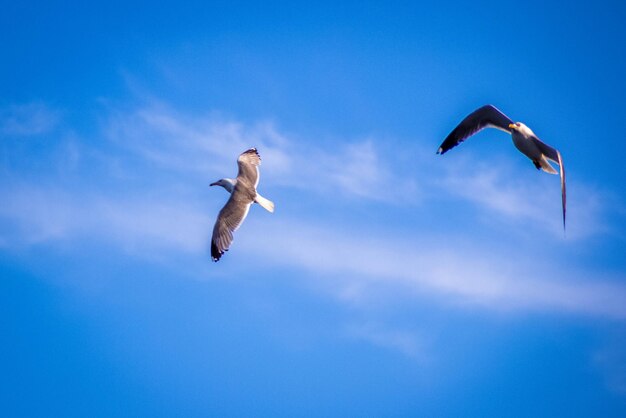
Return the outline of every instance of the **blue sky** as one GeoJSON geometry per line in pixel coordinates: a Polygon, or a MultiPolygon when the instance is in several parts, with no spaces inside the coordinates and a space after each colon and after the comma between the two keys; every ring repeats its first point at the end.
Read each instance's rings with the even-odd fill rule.
{"type": "Polygon", "coordinates": [[[23,1],[2,3],[0,74],[0,333],[0,409],[5,416],[617,416],[626,415],[626,207],[623,123],[626,118],[626,46],[625,7],[617,1],[574,4],[534,2],[440,2],[433,6],[398,3],[186,3],[110,2],[94,5],[23,1]],[[444,156],[434,155],[441,141],[468,112],[491,102],[515,120],[526,122],[542,140],[562,151],[568,177],[568,233],[562,231],[558,178],[537,171],[501,131],[486,130],[444,156]],[[255,145],[263,158],[259,191],[277,204],[274,215],[254,206],[227,254],[217,263],[211,263],[208,248],[213,221],[228,195],[207,185],[222,177],[235,177],[237,154],[255,145]]]}

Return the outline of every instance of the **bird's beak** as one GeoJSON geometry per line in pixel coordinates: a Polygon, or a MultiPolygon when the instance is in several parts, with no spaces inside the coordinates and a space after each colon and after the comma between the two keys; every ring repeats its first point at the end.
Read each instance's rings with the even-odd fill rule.
{"type": "Polygon", "coordinates": [[[507,126],[511,129],[516,129],[516,125],[514,124],[510,124],[507,126]]]}
{"type": "Polygon", "coordinates": [[[218,182],[214,182],[210,184],[210,186],[214,186],[218,185],[218,182]]]}

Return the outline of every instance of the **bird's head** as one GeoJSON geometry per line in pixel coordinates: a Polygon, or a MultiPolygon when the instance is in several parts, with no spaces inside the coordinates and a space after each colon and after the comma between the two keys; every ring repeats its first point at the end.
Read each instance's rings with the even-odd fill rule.
{"type": "Polygon", "coordinates": [[[220,186],[227,190],[230,194],[231,193],[233,192],[236,181],[235,179],[224,178],[210,184],[210,186],[220,186]]]}
{"type": "Polygon", "coordinates": [[[519,122],[514,122],[516,123],[510,123],[508,127],[514,131],[517,131],[527,136],[534,135],[533,131],[523,123],[519,122]]]}

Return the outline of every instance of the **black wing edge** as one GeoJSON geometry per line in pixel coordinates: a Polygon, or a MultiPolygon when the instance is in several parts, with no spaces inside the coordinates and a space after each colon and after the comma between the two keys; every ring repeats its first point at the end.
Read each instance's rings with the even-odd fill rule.
{"type": "Polygon", "coordinates": [[[256,155],[260,160],[261,158],[256,147],[252,147],[243,152],[242,155],[245,154],[252,153],[256,154],[256,155]]]}
{"type": "Polygon", "coordinates": [[[224,252],[219,250],[215,243],[212,240],[211,243],[211,257],[214,262],[220,261],[219,260],[224,253],[224,252]]]}

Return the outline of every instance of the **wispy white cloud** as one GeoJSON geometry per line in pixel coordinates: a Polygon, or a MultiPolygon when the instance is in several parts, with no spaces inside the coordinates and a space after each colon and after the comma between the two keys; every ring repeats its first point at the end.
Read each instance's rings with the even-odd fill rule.
{"type": "Polygon", "coordinates": [[[128,113],[116,113],[111,117],[106,129],[108,137],[160,166],[190,174],[206,176],[236,176],[235,158],[238,154],[252,146],[259,148],[263,160],[270,162],[262,166],[262,177],[277,186],[303,189],[319,193],[379,200],[405,201],[414,197],[416,188],[414,179],[395,177],[390,161],[383,160],[375,142],[368,138],[344,143],[334,143],[328,148],[309,144],[317,142],[298,140],[280,132],[272,122],[264,121],[248,125],[243,123],[225,119],[216,113],[193,117],[178,114],[163,104],[152,104],[128,113]]]}
{"type": "Polygon", "coordinates": [[[622,284],[625,277],[615,277],[611,280],[600,279],[596,273],[582,270],[573,265],[566,267],[561,263],[545,258],[521,254],[511,257],[514,249],[498,243],[492,245],[473,242],[469,245],[463,237],[429,235],[409,240],[399,240],[390,235],[373,238],[356,231],[333,232],[333,227],[282,221],[263,221],[262,227],[271,230],[273,234],[266,236],[256,230],[249,232],[241,247],[268,261],[299,266],[318,273],[346,277],[345,283],[338,290],[341,296],[347,291],[353,298],[391,286],[400,295],[412,294],[416,298],[431,295],[455,304],[476,306],[503,311],[551,311],[626,319],[626,286],[622,284]],[[356,293],[353,287],[355,282],[361,285],[356,293]]]}
{"type": "Polygon", "coordinates": [[[363,324],[351,324],[346,327],[346,334],[350,337],[365,341],[373,345],[398,352],[421,363],[428,362],[429,357],[423,343],[414,332],[404,330],[392,329],[384,325],[373,323],[365,323],[363,324]]]}
{"type": "MultiPolygon", "coordinates": [[[[615,281],[600,280],[594,272],[582,271],[575,265],[565,267],[547,260],[521,256],[511,259],[507,253],[512,249],[499,245],[467,246],[465,240],[433,235],[407,240],[398,240],[390,234],[372,238],[358,231],[336,230],[332,225],[282,218],[252,217],[237,235],[234,245],[239,256],[268,265],[296,267],[314,273],[316,277],[342,277],[341,282],[327,283],[342,298],[349,293],[353,298],[382,289],[388,294],[412,295],[416,300],[427,295],[461,306],[469,305],[504,311],[551,311],[626,319],[626,286],[615,281]]],[[[213,220],[198,203],[133,196],[71,195],[61,191],[32,187],[21,187],[10,191],[2,190],[9,198],[0,211],[2,230],[0,238],[7,242],[27,244],[64,241],[103,240],[115,243],[122,251],[144,255],[168,254],[175,260],[180,253],[207,259],[206,248],[213,220]]]]}
{"type": "Polygon", "coordinates": [[[70,195],[64,191],[37,188],[28,185],[2,187],[2,194],[5,198],[3,203],[0,207],[0,216],[3,220],[1,234],[4,241],[13,243],[13,245],[29,245],[67,238],[72,228],[73,213],[77,208],[74,202],[70,201],[70,195]]]}
{"type": "Polygon", "coordinates": [[[594,367],[597,368],[602,375],[609,390],[613,391],[622,396],[626,395],[626,348],[625,350],[626,335],[623,331],[617,334],[611,341],[607,341],[603,347],[597,350],[593,355],[591,360],[594,367]]]}
{"type": "Polygon", "coordinates": [[[199,254],[204,252],[211,225],[208,215],[185,203],[167,202],[148,196],[118,196],[92,193],[88,191],[72,193],[54,188],[21,184],[20,186],[4,187],[1,192],[7,197],[6,204],[0,207],[0,239],[18,246],[69,241],[79,242],[85,239],[110,241],[118,245],[121,250],[138,253],[143,255],[160,251],[172,251],[179,253],[199,254]]]}
{"type": "Polygon", "coordinates": [[[184,172],[204,175],[211,174],[217,169],[232,171],[235,157],[244,150],[254,145],[262,150],[264,154],[269,153],[275,158],[278,165],[287,158],[282,152],[274,150],[276,143],[280,144],[283,140],[270,123],[260,123],[249,127],[237,122],[225,121],[217,113],[196,117],[178,114],[163,104],[154,104],[127,112],[113,111],[105,127],[107,136],[118,144],[163,167],[184,172]]]}
{"type": "Polygon", "coordinates": [[[16,136],[31,136],[45,133],[55,128],[60,120],[60,113],[54,110],[42,103],[27,103],[29,104],[13,105],[0,109],[0,133],[5,135],[16,136]]]}
{"type": "MultiPolygon", "coordinates": [[[[206,248],[214,217],[222,200],[209,210],[198,197],[190,198],[183,186],[190,176],[206,181],[212,176],[234,176],[236,155],[249,146],[257,145],[268,162],[263,169],[263,177],[275,187],[296,188],[341,198],[344,193],[356,201],[385,198],[390,202],[387,216],[394,217],[394,203],[405,202],[407,191],[417,186],[409,180],[398,180],[409,170],[380,150],[372,138],[328,149],[307,144],[281,132],[270,122],[248,125],[209,115],[203,118],[179,115],[164,106],[152,105],[123,113],[113,111],[105,123],[106,136],[119,148],[102,151],[112,153],[119,169],[133,171],[137,159],[150,163],[134,174],[149,178],[158,171],[169,170],[178,174],[165,182],[129,187],[103,188],[84,182],[69,186],[0,182],[4,203],[0,208],[0,242],[27,245],[36,243],[79,242],[85,238],[110,241],[126,252],[145,255],[165,254],[175,260],[180,253],[206,260],[206,248]]],[[[384,288],[386,293],[420,298],[426,296],[457,305],[482,306],[486,309],[524,311],[547,310],[625,319],[626,288],[616,280],[598,279],[599,274],[571,263],[552,259],[552,255],[518,254],[514,244],[484,242],[463,230],[440,235],[429,229],[410,239],[394,226],[373,236],[370,228],[339,226],[321,218],[292,218],[277,214],[271,217],[251,216],[237,235],[233,249],[268,266],[289,266],[324,277],[342,278],[329,284],[340,299],[353,301],[384,288]]],[[[497,172],[491,166],[474,168],[469,176],[451,163],[451,170],[431,182],[423,181],[419,186],[469,201],[512,221],[535,222],[560,232],[558,184],[550,184],[551,176],[539,177],[537,185],[518,178],[504,166],[497,172]]],[[[597,217],[598,193],[589,193],[587,211],[578,216],[597,217]]],[[[573,202],[585,209],[584,198],[577,197],[575,186],[573,202]]]]}
{"type": "MultiPolygon", "coordinates": [[[[107,136],[119,144],[161,167],[204,178],[236,176],[235,156],[252,145],[258,147],[265,162],[262,168],[262,185],[299,189],[338,199],[351,197],[397,204],[423,204],[427,196],[444,195],[460,198],[486,210],[492,221],[494,216],[517,225],[533,225],[535,230],[551,231],[553,237],[563,237],[560,213],[560,189],[557,177],[538,172],[530,165],[521,168],[507,160],[491,160],[488,165],[469,153],[466,158],[419,160],[420,145],[402,152],[416,154],[410,158],[386,152],[390,142],[369,138],[347,141],[330,141],[331,145],[281,132],[271,120],[249,124],[227,119],[216,112],[198,116],[180,114],[164,104],[153,101],[147,105],[124,113],[113,111],[106,124],[107,136]]],[[[607,232],[608,228],[602,220],[603,210],[613,204],[602,189],[575,182],[568,185],[568,239],[576,239],[607,232]]]]}
{"type": "MultiPolygon", "coordinates": [[[[443,175],[437,183],[449,194],[468,201],[484,210],[485,218],[492,222],[494,218],[524,225],[531,225],[536,229],[552,232],[553,236],[564,237],[561,216],[561,191],[558,176],[552,176],[536,170],[530,165],[519,167],[509,161],[492,161],[485,163],[475,156],[470,155],[465,158],[456,160],[447,164],[443,175]]],[[[599,187],[593,187],[577,182],[568,184],[567,239],[581,239],[592,235],[610,232],[603,217],[608,207],[616,207],[618,203],[599,187]]]]}

